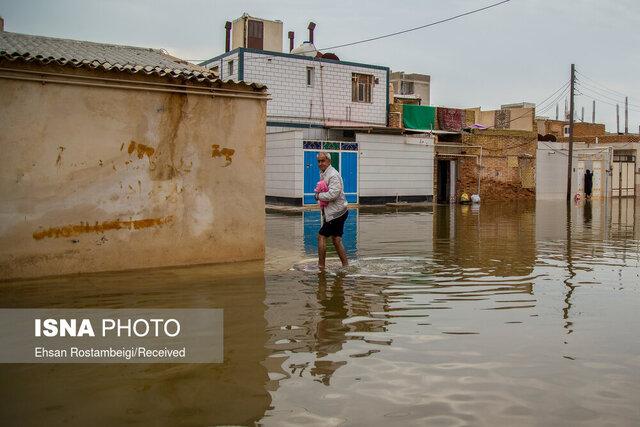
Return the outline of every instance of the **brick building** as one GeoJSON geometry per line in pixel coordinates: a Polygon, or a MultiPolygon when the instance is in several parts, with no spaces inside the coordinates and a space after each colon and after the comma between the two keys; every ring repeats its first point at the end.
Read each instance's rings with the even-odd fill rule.
{"type": "Polygon", "coordinates": [[[458,197],[464,192],[468,194],[478,193],[478,178],[480,188],[479,193],[484,201],[499,200],[535,200],[535,185],[537,136],[535,132],[512,130],[472,130],[471,132],[462,134],[462,144],[471,148],[464,149],[465,154],[482,154],[478,159],[469,156],[458,159],[457,189],[456,193],[458,197]]]}
{"type": "MultiPolygon", "coordinates": [[[[561,120],[554,120],[543,118],[536,118],[536,129],[538,134],[543,135],[553,135],[559,141],[569,136],[569,122],[561,120]]],[[[579,137],[590,137],[603,136],[607,135],[604,124],[583,122],[574,122],[574,138],[579,137]]]]}

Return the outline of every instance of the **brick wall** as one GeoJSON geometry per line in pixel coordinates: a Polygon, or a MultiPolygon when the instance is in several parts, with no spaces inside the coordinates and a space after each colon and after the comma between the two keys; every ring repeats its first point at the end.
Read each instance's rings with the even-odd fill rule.
{"type": "Polygon", "coordinates": [[[389,109],[389,127],[396,128],[403,128],[403,115],[402,117],[403,109],[403,104],[397,103],[393,103],[395,104],[390,104],[389,109]]]}
{"type": "MultiPolygon", "coordinates": [[[[605,124],[580,122],[574,122],[574,137],[595,136],[606,135],[605,124]]],[[[550,134],[560,138],[564,138],[564,127],[569,125],[569,121],[551,120],[547,120],[544,122],[545,128],[544,134],[550,134]]]]}
{"type": "MultiPolygon", "coordinates": [[[[477,130],[470,134],[463,134],[463,144],[481,146],[483,153],[480,171],[481,186],[480,195],[483,200],[504,200],[535,199],[535,161],[537,145],[537,134],[533,132],[504,130],[477,130]]],[[[469,158],[458,160],[458,172],[457,189],[458,197],[464,192],[471,194],[477,193],[478,169],[475,158],[469,158]]],[[[479,150],[470,148],[468,152],[475,155],[479,150]]]]}

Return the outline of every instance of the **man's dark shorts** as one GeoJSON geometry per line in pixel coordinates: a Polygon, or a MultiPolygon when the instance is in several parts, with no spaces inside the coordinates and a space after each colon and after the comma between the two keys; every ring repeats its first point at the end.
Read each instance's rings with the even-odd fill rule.
{"type": "Polygon", "coordinates": [[[346,220],[348,216],[348,209],[343,215],[330,221],[324,223],[321,228],[319,234],[326,237],[336,236],[338,237],[342,237],[344,229],[344,225],[346,220]]]}

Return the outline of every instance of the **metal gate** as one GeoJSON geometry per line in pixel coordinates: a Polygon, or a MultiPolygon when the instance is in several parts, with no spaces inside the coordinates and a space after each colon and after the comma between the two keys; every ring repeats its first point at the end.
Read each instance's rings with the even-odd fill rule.
{"type": "Polygon", "coordinates": [[[314,190],[317,183],[320,178],[320,171],[317,164],[316,156],[321,151],[329,152],[331,156],[331,165],[341,174],[343,181],[345,195],[348,203],[358,203],[358,144],[351,142],[321,141],[313,141],[305,140],[303,144],[304,159],[303,164],[304,169],[303,176],[303,205],[315,205],[317,202],[314,197],[314,190]]]}
{"type": "Polygon", "coordinates": [[[613,158],[612,181],[612,195],[615,197],[626,197],[635,195],[635,155],[629,154],[614,154],[613,158]]]}

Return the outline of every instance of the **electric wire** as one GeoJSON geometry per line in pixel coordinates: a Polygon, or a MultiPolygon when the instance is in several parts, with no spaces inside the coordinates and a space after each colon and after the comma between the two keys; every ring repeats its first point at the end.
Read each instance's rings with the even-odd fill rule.
{"type": "Polygon", "coordinates": [[[627,95],[623,93],[609,88],[599,83],[595,80],[579,71],[580,70],[576,70],[575,72],[590,81],[597,86],[598,86],[605,90],[619,95],[623,97],[627,96],[627,95]]]}
{"type": "MultiPolygon", "coordinates": [[[[598,93],[602,96],[607,97],[599,91],[604,91],[608,92],[613,95],[620,97],[621,98],[614,99],[616,102],[620,102],[620,101],[624,102],[624,98],[628,98],[629,96],[623,93],[616,90],[611,89],[601,83],[577,70],[576,69],[576,74],[578,74],[591,82],[588,84],[592,87],[592,91],[598,93]],[[593,90],[597,87],[597,91],[593,90]]],[[[634,106],[640,108],[640,105],[629,102],[628,101],[628,105],[634,106]]],[[[608,97],[609,99],[613,99],[613,98],[608,97]]],[[[586,84],[584,81],[582,84],[586,84]]]]}
{"type": "Polygon", "coordinates": [[[370,38],[349,43],[327,47],[326,48],[318,49],[319,51],[336,49],[369,42],[399,35],[433,26],[476,13],[510,2],[512,0],[504,0],[499,2],[463,13],[444,19],[420,26],[380,36],[370,38]]]}
{"type": "MultiPolygon", "coordinates": [[[[549,96],[539,103],[538,103],[534,109],[534,117],[539,114],[542,114],[549,110],[557,101],[567,94],[570,86],[570,82],[566,81],[560,88],[555,91],[549,96]],[[558,94],[545,108],[541,106],[550,99],[557,94],[558,94]],[[561,91],[559,94],[557,92],[561,91]]],[[[524,114],[510,120],[503,124],[509,124],[517,120],[530,115],[530,113],[528,112],[524,114]]],[[[492,129],[496,127],[495,125],[487,127],[487,129],[492,129]]]]}
{"type": "MultiPolygon", "coordinates": [[[[593,93],[589,93],[587,90],[587,93],[583,93],[582,90],[579,90],[577,91],[577,95],[582,96],[583,96],[590,99],[595,100],[604,104],[609,105],[613,107],[620,107],[620,104],[618,103],[615,104],[598,97],[593,95],[593,93]]],[[[640,112],[640,110],[635,109],[628,106],[628,110],[631,111],[636,112],[640,112]]],[[[580,88],[583,89],[585,88],[583,87],[580,88]]]]}
{"type": "MultiPolygon", "coordinates": [[[[580,82],[579,88],[586,89],[586,92],[587,91],[598,96],[601,96],[609,100],[616,102],[616,104],[620,104],[624,105],[624,100],[613,98],[602,93],[594,89],[590,86],[585,85],[584,82],[580,82]]],[[[637,110],[633,107],[638,105],[627,102],[628,110],[636,112],[640,112],[640,110],[637,110]]],[[[603,102],[605,101],[600,101],[603,102]]]]}

